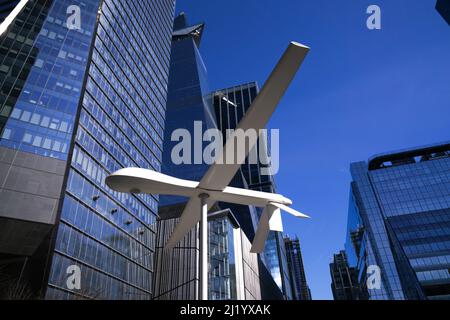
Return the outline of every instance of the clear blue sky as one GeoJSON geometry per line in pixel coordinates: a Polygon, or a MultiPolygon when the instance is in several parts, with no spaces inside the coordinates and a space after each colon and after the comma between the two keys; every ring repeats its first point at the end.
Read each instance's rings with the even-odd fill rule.
{"type": "Polygon", "coordinates": [[[312,220],[300,221],[284,216],[285,231],[291,235],[298,235],[301,240],[307,277],[314,299],[331,299],[329,264],[333,254],[344,247],[350,177],[349,163],[364,160],[377,153],[448,140],[450,136],[450,28],[434,9],[436,0],[358,0],[346,1],[322,0],[178,0],[177,11],[185,11],[191,23],[204,21],[206,25],[201,51],[208,69],[211,89],[218,89],[250,81],[257,80],[261,86],[289,42],[295,40],[311,47],[311,52],[271,121],[270,127],[281,129],[280,171],[276,178],[278,191],[293,199],[295,207],[311,215],[312,220]],[[372,4],[380,5],[382,12],[382,31],[369,31],[366,27],[366,8],[372,4]]]}

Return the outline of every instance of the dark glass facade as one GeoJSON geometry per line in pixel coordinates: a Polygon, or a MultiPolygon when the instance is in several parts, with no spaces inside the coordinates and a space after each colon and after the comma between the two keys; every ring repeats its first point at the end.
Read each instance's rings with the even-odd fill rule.
{"type": "Polygon", "coordinates": [[[296,300],[312,300],[311,292],[307,283],[306,275],[304,267],[301,249],[300,242],[298,238],[292,239],[288,237],[284,237],[284,241],[286,252],[287,257],[288,269],[290,272],[291,285],[293,292],[293,298],[296,300]]]}
{"type": "MultiPolygon", "coordinates": [[[[2,128],[0,146],[6,155],[12,149],[18,154],[34,155],[33,164],[45,163],[46,171],[51,166],[46,159],[61,161],[63,179],[57,181],[60,191],[47,196],[51,201],[46,208],[52,218],[48,225],[56,225],[47,240],[51,253],[46,260],[49,265],[48,287],[44,284],[41,293],[46,291],[46,299],[102,298],[107,299],[150,299],[152,295],[153,256],[155,249],[156,225],[158,198],[153,196],[120,194],[109,189],[104,182],[108,174],[122,167],[141,167],[161,171],[165,110],[174,6],[174,0],[154,1],[113,1],[109,0],[65,1],[29,1],[7,35],[1,39],[1,58],[3,62],[0,71],[7,74],[1,88],[2,128]],[[81,270],[81,290],[69,290],[67,284],[67,267],[77,265],[81,270]],[[81,29],[69,29],[66,24],[68,6],[77,5],[80,9],[81,29]]],[[[21,194],[27,194],[27,190],[15,190],[16,203],[21,194]]],[[[19,166],[11,162],[10,167],[19,166]]],[[[46,182],[41,180],[39,188],[46,182]]]]}
{"type": "MultiPolygon", "coordinates": [[[[218,126],[222,132],[223,137],[227,137],[227,130],[236,128],[238,124],[244,116],[259,92],[258,86],[256,82],[249,83],[215,91],[208,98],[213,104],[218,126]]],[[[265,249],[261,257],[263,262],[272,275],[274,280],[287,299],[293,298],[290,278],[283,237],[282,233],[276,232],[270,232],[266,244],[265,249]]],[[[235,187],[243,187],[258,191],[275,193],[275,184],[273,176],[262,174],[262,169],[267,167],[260,160],[256,163],[251,163],[247,160],[245,164],[241,167],[243,182],[235,187]]],[[[254,208],[250,207],[250,211],[242,206],[237,209],[237,217],[250,239],[253,239],[255,230],[261,216],[263,208],[254,208]]],[[[259,151],[260,145],[257,146],[258,154],[269,155],[267,150],[259,151]]],[[[239,178],[239,173],[235,180],[239,178]]],[[[268,163],[267,159],[264,163],[268,163]]]]}
{"type": "MultiPolygon", "coordinates": [[[[208,91],[207,71],[199,50],[204,24],[189,26],[184,12],[174,19],[174,29],[172,35],[170,68],[166,111],[162,168],[163,173],[179,178],[190,180],[199,181],[207,171],[208,165],[201,160],[199,164],[195,164],[192,156],[189,163],[181,164],[175,163],[172,158],[172,150],[180,141],[172,141],[172,134],[179,129],[187,130],[193,139],[195,135],[195,122],[200,124],[199,131],[202,136],[205,130],[216,127],[213,113],[205,98],[208,91]]],[[[164,245],[171,235],[188,199],[174,196],[160,196],[157,244],[155,283],[155,299],[165,300],[198,299],[198,265],[197,261],[199,246],[196,226],[174,250],[164,250],[164,245]]],[[[203,144],[201,151],[207,145],[203,144]]]]}
{"type": "MultiPolygon", "coordinates": [[[[200,181],[209,167],[202,159],[199,164],[195,164],[195,155],[191,154],[190,163],[175,163],[172,158],[172,150],[180,141],[172,141],[172,135],[176,130],[183,129],[194,139],[209,129],[218,128],[212,99],[208,87],[208,74],[199,50],[204,24],[189,25],[185,13],[181,14],[175,18],[172,45],[167,108],[162,171],[169,175],[188,180],[200,181]]],[[[196,299],[198,295],[198,248],[197,227],[172,250],[164,250],[164,245],[172,233],[186,203],[186,198],[170,196],[160,196],[158,227],[155,284],[155,295],[157,299],[196,299]]],[[[279,297],[272,293],[275,286],[272,279],[264,278],[264,284],[272,294],[261,293],[261,280],[253,273],[261,270],[258,259],[255,265],[246,263],[245,257],[249,254],[250,246],[247,252],[240,255],[239,261],[232,262],[230,257],[236,256],[233,252],[222,252],[223,260],[211,259],[210,280],[210,299],[260,299],[263,294],[272,299],[279,297]],[[235,277],[230,273],[235,263],[253,266],[246,271],[249,278],[259,280],[246,288],[247,292],[241,292],[233,285],[235,277]]],[[[248,238],[253,238],[255,221],[251,217],[257,217],[255,208],[231,204],[217,203],[209,212],[217,212],[223,209],[233,212],[240,226],[248,238]]],[[[236,187],[248,187],[241,169],[230,184],[236,187]]],[[[233,240],[223,231],[220,236],[228,241],[233,240]]],[[[210,143],[202,142],[201,151],[210,143]]],[[[214,239],[220,234],[209,233],[214,239]]],[[[251,100],[249,94],[246,100],[249,106],[251,100]]],[[[252,92],[256,97],[256,87],[252,92]]],[[[218,226],[214,222],[211,227],[218,226]]],[[[229,244],[228,249],[234,247],[229,244]]]]}
{"type": "Polygon", "coordinates": [[[199,277],[198,273],[199,245],[198,235],[199,229],[197,225],[180,241],[174,249],[170,250],[165,249],[165,245],[170,237],[179,221],[179,217],[184,207],[184,203],[160,207],[159,216],[157,220],[157,230],[154,279],[154,300],[199,300],[199,277]]]}
{"type": "Polygon", "coordinates": [[[368,163],[362,162],[351,164],[352,177],[346,249],[351,267],[356,267],[359,273],[358,280],[367,299],[450,299],[450,274],[449,270],[450,238],[450,144],[445,143],[381,155],[372,158],[368,163]],[[378,289],[367,285],[367,280],[371,275],[366,274],[369,266],[379,266],[381,273],[381,284],[378,289]]]}
{"type": "Polygon", "coordinates": [[[11,12],[17,5],[20,1],[21,0],[1,0],[0,3],[0,25],[4,20],[11,12]]]}
{"type": "Polygon", "coordinates": [[[330,273],[332,281],[331,286],[332,291],[334,300],[359,300],[358,275],[356,267],[349,267],[347,256],[345,251],[341,251],[333,256],[333,261],[330,265],[330,273]]]}
{"type": "Polygon", "coordinates": [[[450,1],[446,0],[437,0],[436,5],[436,9],[439,13],[450,26],[450,1]]]}
{"type": "MultiPolygon", "coordinates": [[[[174,21],[175,28],[173,34],[172,43],[169,82],[166,115],[166,121],[163,158],[163,172],[176,177],[196,181],[200,181],[209,166],[201,160],[196,162],[193,153],[190,159],[190,163],[182,164],[173,163],[172,150],[180,141],[172,141],[172,134],[179,129],[188,130],[193,140],[195,136],[195,122],[200,123],[199,131],[201,136],[207,129],[216,128],[215,118],[210,105],[206,99],[206,95],[209,91],[207,70],[199,50],[204,25],[200,24],[192,26],[187,25],[186,16],[182,13],[174,21]]],[[[161,205],[183,202],[184,200],[166,196],[161,198],[161,205]]],[[[201,151],[208,145],[203,143],[201,151]]]]}
{"type": "MultiPolygon", "coordinates": [[[[256,82],[251,82],[246,84],[224,89],[218,90],[211,94],[209,99],[212,100],[217,121],[218,128],[222,131],[223,136],[227,137],[227,130],[231,129],[235,129],[250,107],[259,92],[259,88],[256,82]]],[[[261,174],[262,168],[268,167],[260,161],[251,165],[247,159],[242,169],[245,179],[251,189],[266,192],[275,192],[275,185],[273,176],[261,174]]],[[[260,153],[268,156],[267,149],[260,153]]],[[[259,145],[258,147],[258,155],[259,153],[259,145]]]]}

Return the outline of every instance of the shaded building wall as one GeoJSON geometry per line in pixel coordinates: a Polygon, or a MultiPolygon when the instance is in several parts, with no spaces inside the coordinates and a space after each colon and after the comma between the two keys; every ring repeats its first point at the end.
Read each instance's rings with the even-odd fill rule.
{"type": "MultiPolygon", "coordinates": [[[[245,235],[230,209],[218,211],[213,210],[208,216],[209,263],[210,267],[208,283],[210,300],[261,300],[261,283],[259,271],[258,258],[257,254],[250,253],[251,243],[245,235]]],[[[165,250],[164,245],[180,219],[172,217],[177,210],[174,206],[170,211],[160,213],[162,218],[158,221],[158,227],[162,232],[158,233],[155,273],[155,300],[198,300],[198,288],[199,284],[198,269],[199,247],[198,240],[198,227],[194,228],[174,249],[165,250]]],[[[183,207],[178,205],[178,209],[183,207]]]]}
{"type": "Polygon", "coordinates": [[[154,300],[198,300],[199,285],[198,262],[199,256],[198,225],[186,235],[183,240],[178,243],[174,249],[169,250],[163,249],[174,230],[184,207],[183,203],[178,205],[166,206],[160,209],[159,214],[160,217],[157,222],[157,233],[155,259],[154,288],[154,300]]]}
{"type": "Polygon", "coordinates": [[[359,300],[358,276],[356,268],[349,267],[345,251],[342,251],[338,254],[334,254],[333,261],[330,265],[330,273],[332,281],[331,287],[332,289],[334,300],[359,300]]]}
{"type": "MultiPolygon", "coordinates": [[[[222,133],[224,140],[227,136],[227,130],[235,129],[244,116],[259,92],[258,86],[256,82],[249,83],[240,85],[215,91],[209,95],[208,99],[213,104],[218,126],[222,133]]],[[[264,264],[272,275],[273,279],[282,291],[287,299],[292,299],[292,292],[291,283],[282,233],[276,232],[270,232],[266,244],[264,252],[260,256],[264,264]]],[[[250,163],[248,159],[241,168],[243,179],[243,185],[236,186],[264,192],[275,192],[275,186],[274,177],[269,175],[263,175],[262,170],[267,167],[269,154],[267,149],[268,145],[258,144],[257,149],[258,154],[265,157],[264,161],[259,160],[257,163],[250,163]],[[265,150],[260,150],[261,146],[265,150]]],[[[253,239],[257,225],[261,216],[263,208],[251,208],[250,212],[243,206],[239,206],[235,212],[249,239],[253,239]]]]}
{"type": "MultiPolygon", "coordinates": [[[[227,137],[227,130],[235,129],[250,107],[259,92],[258,86],[256,82],[249,83],[240,85],[215,91],[209,97],[214,107],[218,127],[222,132],[223,138],[227,137]]],[[[273,176],[261,174],[263,168],[268,168],[261,160],[256,163],[250,163],[248,159],[242,167],[242,171],[250,189],[266,192],[275,192],[275,184],[273,176]]],[[[259,144],[257,147],[257,152],[267,158],[269,157],[268,151],[264,145],[264,150],[259,151],[259,144]]],[[[264,162],[267,163],[266,159],[264,162]]]]}
{"type": "MultiPolygon", "coordinates": [[[[190,133],[192,139],[196,138],[195,122],[200,123],[198,130],[201,138],[207,129],[216,127],[214,114],[205,98],[208,91],[208,74],[199,49],[203,28],[203,24],[191,26],[187,25],[186,16],[182,14],[175,19],[175,27],[172,39],[170,68],[167,105],[166,110],[164,140],[162,172],[175,177],[197,181],[201,179],[209,167],[202,160],[197,165],[192,149],[190,156],[190,163],[176,164],[172,158],[172,151],[180,142],[178,136],[176,141],[172,141],[172,136],[176,130],[181,129],[190,133]]],[[[186,202],[186,200],[178,197],[161,196],[161,205],[186,202]]],[[[200,145],[202,151],[208,143],[204,142],[200,145]]]]}
{"type": "Polygon", "coordinates": [[[311,293],[309,287],[307,283],[306,274],[304,268],[303,260],[301,250],[300,243],[298,239],[291,239],[288,237],[284,237],[284,242],[286,250],[288,268],[290,272],[291,286],[293,290],[294,298],[296,300],[312,300],[311,293]]]}
{"type": "Polygon", "coordinates": [[[14,9],[20,1],[21,0],[1,0],[0,3],[0,25],[4,20],[14,9]]]}
{"type": "MultiPolygon", "coordinates": [[[[191,157],[192,163],[182,164],[176,164],[172,158],[172,150],[180,141],[172,141],[172,134],[178,129],[187,130],[193,138],[195,134],[194,122],[199,122],[201,134],[207,129],[215,127],[215,121],[214,116],[204,98],[208,91],[207,78],[207,71],[202,59],[199,49],[204,24],[189,26],[185,15],[182,13],[174,19],[171,47],[171,55],[165,123],[162,169],[163,173],[179,178],[199,181],[209,167],[205,163],[194,164],[191,157]]],[[[198,299],[198,255],[199,247],[197,226],[192,230],[184,241],[174,249],[164,251],[163,247],[174,231],[177,222],[187,202],[186,198],[174,196],[160,196],[159,211],[159,217],[156,228],[157,232],[156,272],[154,276],[155,299],[173,300],[198,299]]]]}

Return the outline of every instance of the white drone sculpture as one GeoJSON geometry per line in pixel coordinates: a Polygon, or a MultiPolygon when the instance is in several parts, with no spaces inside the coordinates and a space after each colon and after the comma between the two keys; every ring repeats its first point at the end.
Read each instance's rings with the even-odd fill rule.
{"type": "MultiPolygon", "coordinates": [[[[200,284],[202,301],[208,299],[208,264],[207,211],[217,202],[222,202],[256,206],[264,208],[252,246],[251,253],[261,253],[264,248],[269,231],[283,231],[281,220],[281,210],[300,218],[307,218],[309,217],[291,208],[292,201],[279,194],[268,193],[230,187],[228,186],[242,164],[224,164],[215,162],[208,170],[200,182],[184,180],[165,175],[151,170],[136,168],[128,168],[120,170],[107,177],[106,182],[109,187],[116,191],[123,192],[185,196],[190,198],[173,233],[167,243],[166,248],[174,248],[179,241],[183,239],[194,226],[200,222],[200,253],[201,257],[200,270],[200,284]]],[[[260,130],[265,128],[270,118],[302,63],[310,48],[291,41],[289,46],[237,128],[246,131],[250,129],[260,130]]],[[[227,159],[226,155],[234,153],[234,143],[230,143],[235,137],[235,133],[228,138],[221,154],[215,159],[227,159]]],[[[247,145],[246,156],[255,145],[247,145]]]]}

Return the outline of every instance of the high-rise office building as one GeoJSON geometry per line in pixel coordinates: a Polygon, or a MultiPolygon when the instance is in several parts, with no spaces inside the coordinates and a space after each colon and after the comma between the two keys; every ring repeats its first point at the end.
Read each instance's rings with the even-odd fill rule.
{"type": "MultiPolygon", "coordinates": [[[[256,82],[245,83],[234,87],[217,90],[211,94],[208,98],[212,102],[216,116],[218,128],[222,131],[222,136],[227,137],[227,130],[231,130],[235,129],[250,107],[259,92],[259,88],[256,82]]],[[[266,148],[265,144],[258,144],[256,148],[258,148],[258,153],[265,157],[264,161],[259,160],[255,163],[251,163],[247,160],[242,167],[242,171],[249,187],[253,190],[265,192],[275,192],[275,183],[272,175],[266,175],[262,174],[262,169],[269,167],[267,158],[269,157],[268,150],[259,151],[259,147],[266,148]]]]}
{"type": "Polygon", "coordinates": [[[291,285],[293,292],[293,298],[296,300],[312,300],[311,293],[310,289],[307,282],[299,239],[298,238],[292,239],[288,237],[284,237],[284,241],[286,252],[288,265],[288,269],[290,273],[291,285]]]}
{"type": "MultiPolygon", "coordinates": [[[[202,160],[195,163],[193,158],[185,163],[178,163],[172,159],[172,151],[179,142],[171,136],[179,129],[188,130],[194,138],[196,124],[200,126],[199,130],[202,134],[207,129],[216,127],[215,119],[210,106],[204,98],[209,91],[206,67],[201,56],[199,49],[204,28],[204,23],[189,25],[185,14],[181,13],[174,19],[171,47],[171,55],[167,105],[166,106],[166,120],[162,170],[166,174],[184,179],[199,181],[209,167],[202,160]]],[[[156,264],[157,274],[155,274],[155,299],[198,299],[198,256],[199,246],[196,226],[174,250],[164,250],[165,243],[172,233],[187,201],[184,197],[160,196],[158,228],[156,264]],[[169,269],[161,266],[171,265],[169,269]]]]}
{"type": "Polygon", "coordinates": [[[448,24],[450,25],[450,0],[437,0],[436,7],[436,9],[448,24]]]}
{"type": "MultiPolygon", "coordinates": [[[[227,131],[235,129],[240,121],[244,116],[259,92],[258,84],[255,82],[248,83],[229,88],[218,90],[209,95],[208,99],[213,104],[218,126],[222,132],[223,137],[227,137],[227,131]]],[[[290,278],[283,237],[282,233],[276,232],[270,232],[266,244],[265,249],[261,257],[264,264],[271,274],[274,280],[282,291],[286,299],[293,299],[290,278]]],[[[248,159],[241,168],[245,186],[236,186],[239,187],[245,187],[256,191],[269,192],[275,193],[275,183],[272,175],[261,174],[265,168],[268,172],[269,160],[268,144],[260,143],[256,146],[259,157],[265,157],[264,161],[259,160],[255,163],[251,163],[248,159]],[[259,150],[263,148],[266,150],[259,150]]],[[[238,215],[238,219],[246,232],[247,236],[252,240],[262,212],[262,208],[251,208],[250,213],[238,215]]],[[[241,206],[240,210],[246,209],[241,206]]]]}
{"type": "Polygon", "coordinates": [[[51,299],[98,298],[113,299],[150,299],[152,295],[152,280],[158,198],[148,195],[119,194],[105,186],[105,177],[116,169],[133,166],[160,170],[162,158],[162,144],[174,7],[174,0],[149,1],[75,0],[30,0],[7,32],[0,39],[0,115],[1,132],[0,147],[0,221],[0,273],[24,287],[30,296],[51,299]],[[81,281],[72,286],[66,281],[74,269],[81,281]],[[69,22],[69,18],[81,24],[69,22]]]}
{"type": "Polygon", "coordinates": [[[229,208],[215,213],[209,216],[209,257],[210,261],[209,280],[209,296],[211,300],[262,300],[258,261],[258,255],[250,252],[251,248],[251,243],[246,236],[240,227],[239,223],[229,208]]]}
{"type": "MultiPolygon", "coordinates": [[[[176,134],[181,129],[189,132],[193,138],[204,133],[208,129],[217,129],[217,121],[208,87],[208,74],[199,49],[204,28],[204,24],[189,25],[185,14],[181,13],[175,19],[173,32],[167,108],[162,170],[166,174],[180,178],[197,181],[201,180],[209,167],[202,159],[195,161],[196,154],[190,154],[191,158],[187,164],[172,160],[174,148],[181,142],[176,134]]],[[[181,197],[161,196],[159,210],[155,282],[155,299],[198,299],[198,257],[199,247],[197,226],[172,250],[164,250],[164,245],[172,233],[188,199],[181,197]]],[[[246,294],[234,295],[223,289],[223,282],[217,289],[216,284],[223,276],[213,277],[210,269],[209,283],[210,287],[210,299],[280,299],[282,296],[265,267],[261,268],[260,260],[256,259],[259,268],[253,267],[258,279],[258,286],[254,284],[244,290],[246,294]]],[[[252,217],[257,216],[253,207],[219,203],[210,209],[210,213],[229,211],[239,225],[239,229],[244,231],[245,239],[253,239],[254,233],[254,227],[252,217]]],[[[236,175],[230,185],[237,187],[247,187],[242,169],[236,175]]],[[[247,285],[251,278],[255,279],[255,273],[247,272],[244,278],[247,285]]],[[[248,256],[250,252],[244,252],[239,256],[241,260],[248,256]]],[[[214,270],[214,260],[211,256],[210,267],[214,270]]],[[[201,151],[207,146],[208,142],[203,142],[201,151]]],[[[246,262],[236,261],[237,265],[246,262]]]]}
{"type": "Polygon", "coordinates": [[[358,280],[364,297],[371,299],[403,300],[408,299],[450,299],[450,142],[374,156],[368,163],[364,162],[353,163],[351,167],[352,181],[350,194],[346,250],[350,267],[355,267],[358,271],[358,280]]]}
{"type": "MultiPolygon", "coordinates": [[[[170,69],[166,115],[166,121],[162,171],[176,177],[199,181],[208,168],[201,158],[198,162],[197,155],[191,154],[189,163],[178,163],[172,159],[172,151],[180,141],[180,136],[176,135],[178,129],[188,130],[192,138],[195,137],[196,130],[203,134],[207,129],[216,128],[215,119],[211,106],[207,102],[205,98],[209,90],[207,70],[199,50],[205,25],[202,23],[190,26],[184,13],[180,13],[175,19],[172,40],[170,69]]],[[[167,197],[161,197],[161,205],[185,202],[183,198],[167,197]]],[[[207,145],[206,141],[200,148],[204,150],[207,145]]]]}
{"type": "MultiPolygon", "coordinates": [[[[258,255],[250,252],[251,244],[230,209],[212,212],[208,216],[209,281],[209,300],[261,300],[262,296],[258,260],[258,255]]],[[[182,241],[179,247],[169,252],[162,249],[157,251],[155,274],[155,300],[182,300],[189,299],[198,300],[198,228],[194,228],[182,241]]],[[[166,230],[171,230],[178,222],[178,218],[170,219],[165,214],[165,220],[158,221],[158,227],[162,230],[157,234],[163,238],[158,239],[158,243],[165,243],[170,235],[166,230]]]]}
{"type": "Polygon", "coordinates": [[[334,299],[335,300],[359,300],[358,277],[357,269],[353,267],[349,267],[347,256],[345,251],[341,251],[333,256],[333,261],[330,265],[330,273],[332,281],[331,287],[334,299]]]}

